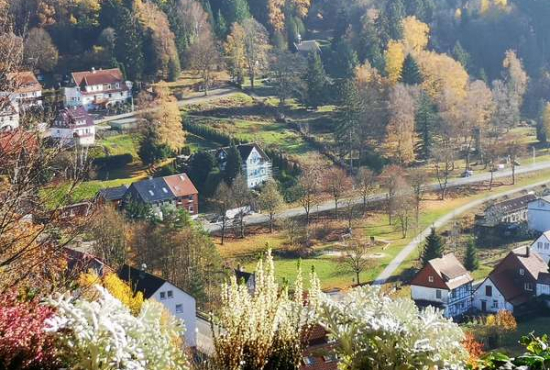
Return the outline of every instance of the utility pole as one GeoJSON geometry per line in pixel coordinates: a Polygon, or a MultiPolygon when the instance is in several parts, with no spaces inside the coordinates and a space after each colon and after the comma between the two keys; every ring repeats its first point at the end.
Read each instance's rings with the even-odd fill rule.
{"type": "Polygon", "coordinates": [[[353,175],[353,156],[352,137],[352,129],[350,129],[349,134],[349,146],[350,164],[350,175],[353,175]]]}

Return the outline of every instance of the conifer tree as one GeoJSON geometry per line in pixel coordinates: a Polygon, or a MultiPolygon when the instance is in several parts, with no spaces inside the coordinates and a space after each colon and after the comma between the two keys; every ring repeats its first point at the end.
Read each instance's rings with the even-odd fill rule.
{"type": "Polygon", "coordinates": [[[246,19],[250,18],[251,16],[247,1],[245,0],[227,0],[225,3],[226,12],[225,10],[225,18],[228,24],[238,23],[240,24],[246,19]]]}
{"type": "Polygon", "coordinates": [[[434,126],[436,122],[437,116],[433,103],[427,94],[422,93],[419,99],[417,113],[415,119],[415,123],[420,139],[418,150],[421,157],[425,159],[430,159],[433,145],[432,139],[434,126]]]}
{"type": "Polygon", "coordinates": [[[466,69],[468,69],[470,63],[471,57],[468,52],[464,49],[459,41],[457,41],[453,48],[452,52],[452,56],[466,69]]]}
{"type": "Polygon", "coordinates": [[[242,159],[239,151],[236,146],[231,146],[228,151],[227,156],[226,163],[224,171],[224,179],[228,184],[232,184],[233,180],[242,172],[242,159]]]}
{"type": "Polygon", "coordinates": [[[412,55],[408,54],[404,61],[403,66],[401,73],[401,82],[408,85],[420,85],[423,81],[421,73],[417,63],[412,55]]]}
{"type": "Polygon", "coordinates": [[[435,228],[432,228],[430,235],[426,239],[425,245],[421,255],[421,262],[423,267],[426,266],[429,261],[435,258],[441,258],[443,254],[443,242],[440,236],[436,232],[435,228]]]}
{"type": "Polygon", "coordinates": [[[117,37],[116,42],[117,59],[124,65],[128,78],[133,81],[142,80],[145,62],[143,50],[143,41],[144,37],[141,25],[135,13],[131,10],[124,7],[120,7],[118,15],[118,20],[116,30],[117,37]]]}
{"type": "Polygon", "coordinates": [[[464,266],[468,271],[472,271],[476,270],[479,266],[479,261],[477,255],[477,249],[475,243],[475,241],[472,237],[467,243],[466,251],[464,259],[464,266]]]}
{"type": "Polygon", "coordinates": [[[310,56],[308,62],[308,69],[305,77],[307,89],[306,96],[306,105],[309,107],[316,108],[324,103],[326,97],[325,90],[327,78],[319,53],[315,53],[310,56]]]}

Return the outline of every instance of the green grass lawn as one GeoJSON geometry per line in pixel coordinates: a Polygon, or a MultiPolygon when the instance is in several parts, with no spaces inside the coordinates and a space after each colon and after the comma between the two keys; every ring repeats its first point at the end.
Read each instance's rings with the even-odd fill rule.
{"type": "Polygon", "coordinates": [[[128,134],[122,134],[103,138],[98,144],[106,149],[110,155],[131,154],[136,160],[137,156],[137,146],[135,140],[133,136],[128,134]]]}

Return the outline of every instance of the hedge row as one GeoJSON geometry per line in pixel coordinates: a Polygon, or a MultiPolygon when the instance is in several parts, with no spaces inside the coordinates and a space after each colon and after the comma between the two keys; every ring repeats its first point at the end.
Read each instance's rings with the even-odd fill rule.
{"type": "Polygon", "coordinates": [[[125,154],[115,155],[104,157],[95,158],[92,164],[101,169],[113,169],[122,167],[128,164],[133,162],[133,156],[128,153],[125,154]]]}

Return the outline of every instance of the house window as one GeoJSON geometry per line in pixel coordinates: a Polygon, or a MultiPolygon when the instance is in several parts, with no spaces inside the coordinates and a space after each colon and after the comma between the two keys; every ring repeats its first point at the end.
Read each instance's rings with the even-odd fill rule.
{"type": "Polygon", "coordinates": [[[313,359],[309,357],[303,357],[303,362],[305,366],[311,366],[313,363],[313,359]]]}
{"type": "Polygon", "coordinates": [[[183,313],[183,305],[181,304],[176,304],[176,308],[175,306],[176,313],[183,313]]]}
{"type": "Polygon", "coordinates": [[[442,290],[438,289],[436,291],[436,297],[437,299],[441,299],[442,296],[441,291],[442,290]]]}
{"type": "Polygon", "coordinates": [[[160,299],[162,300],[166,299],[166,294],[165,292],[161,292],[160,295],[160,299]]]}
{"type": "Polygon", "coordinates": [[[492,286],[486,286],[485,289],[485,294],[487,297],[491,297],[492,295],[492,286]]]}
{"type": "Polygon", "coordinates": [[[498,309],[499,303],[498,305],[498,300],[493,300],[492,304],[492,308],[498,309]]]}
{"type": "Polygon", "coordinates": [[[525,272],[524,269],[519,269],[519,274],[522,276],[524,276],[525,272]]]}
{"type": "Polygon", "coordinates": [[[433,282],[434,281],[433,276],[429,276],[428,279],[429,282],[433,282]]]}
{"type": "Polygon", "coordinates": [[[550,243],[545,243],[544,248],[546,250],[548,250],[550,247],[550,243]]]}
{"type": "Polygon", "coordinates": [[[171,290],[170,289],[167,293],[167,297],[169,298],[173,298],[173,291],[171,290]]]}
{"type": "Polygon", "coordinates": [[[537,247],[539,250],[542,249],[542,244],[544,243],[540,242],[537,242],[537,247]]]}
{"type": "Polygon", "coordinates": [[[194,212],[194,209],[192,205],[190,206],[189,207],[189,212],[192,212],[190,213],[194,212]]]}
{"type": "Polygon", "coordinates": [[[532,291],[533,289],[532,284],[530,282],[526,282],[524,285],[524,289],[527,291],[532,291]]]}

